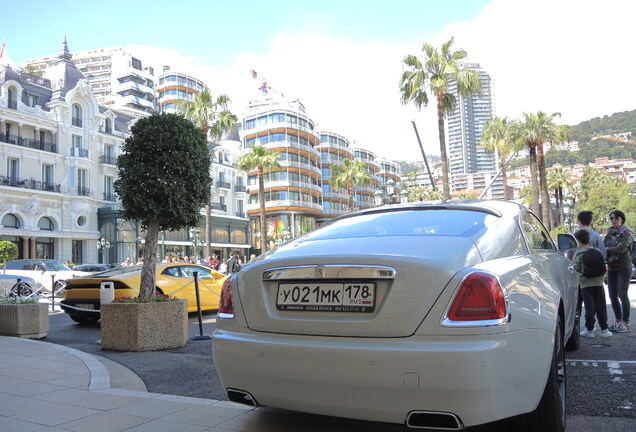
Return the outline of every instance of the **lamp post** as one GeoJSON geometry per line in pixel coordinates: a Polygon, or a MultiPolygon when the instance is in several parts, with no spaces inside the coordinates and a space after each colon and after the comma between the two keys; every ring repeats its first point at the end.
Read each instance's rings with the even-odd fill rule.
{"type": "Polygon", "coordinates": [[[107,260],[108,252],[111,246],[110,242],[103,238],[104,237],[99,237],[101,238],[97,240],[96,245],[98,251],[98,255],[100,252],[102,256],[102,263],[107,264],[107,260]]]}
{"type": "Polygon", "coordinates": [[[564,221],[566,225],[569,232],[573,231],[572,230],[573,214],[572,215],[573,205],[573,199],[571,196],[567,196],[563,205],[564,217],[564,221]]]}
{"type": "Polygon", "coordinates": [[[194,250],[194,255],[197,256],[197,247],[198,245],[202,244],[201,236],[201,232],[199,229],[195,228],[191,228],[189,231],[190,237],[194,250]]]}
{"type": "Polygon", "coordinates": [[[408,201],[408,192],[404,189],[399,195],[399,202],[396,192],[396,188],[394,179],[389,179],[386,183],[384,187],[386,191],[387,199],[385,200],[384,196],[384,192],[380,189],[376,190],[374,194],[374,202],[376,206],[380,206],[386,203],[386,204],[407,203],[408,201]]]}

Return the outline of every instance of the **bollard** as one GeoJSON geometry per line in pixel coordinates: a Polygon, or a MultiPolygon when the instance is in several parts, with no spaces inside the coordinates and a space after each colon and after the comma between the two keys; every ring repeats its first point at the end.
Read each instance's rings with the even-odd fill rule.
{"type": "Polygon", "coordinates": [[[111,303],[114,299],[114,294],[115,290],[113,282],[102,282],[100,285],[100,304],[106,304],[111,303]]]}
{"type": "Polygon", "coordinates": [[[52,311],[56,310],[55,309],[55,274],[52,274],[51,277],[52,282],[51,289],[51,303],[52,311]]]}
{"type": "Polygon", "coordinates": [[[198,271],[193,272],[195,288],[196,295],[197,309],[198,316],[199,332],[199,336],[192,337],[192,340],[211,340],[211,336],[206,334],[206,335],[203,334],[202,315],[200,300],[198,281],[198,271]]]}

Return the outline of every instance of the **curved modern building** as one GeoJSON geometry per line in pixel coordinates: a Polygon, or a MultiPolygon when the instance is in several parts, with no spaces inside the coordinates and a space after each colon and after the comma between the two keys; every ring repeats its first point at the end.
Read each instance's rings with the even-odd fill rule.
{"type": "Polygon", "coordinates": [[[177,112],[176,103],[180,101],[192,102],[195,95],[200,93],[208,87],[200,80],[192,76],[186,74],[170,71],[169,67],[164,67],[164,71],[159,78],[159,83],[157,87],[157,100],[158,112],[177,112]]]}
{"type": "Polygon", "coordinates": [[[350,150],[353,152],[354,158],[362,161],[366,164],[368,171],[374,182],[368,186],[359,186],[355,188],[356,200],[356,208],[361,209],[370,208],[375,206],[374,196],[376,191],[380,184],[380,176],[379,178],[380,165],[375,160],[375,154],[368,150],[361,148],[354,148],[350,150]]]}
{"type": "Polygon", "coordinates": [[[320,145],[316,148],[320,151],[321,160],[322,182],[323,202],[322,206],[323,210],[323,215],[321,219],[327,220],[346,213],[348,208],[349,197],[346,190],[335,190],[332,186],[330,180],[330,171],[332,166],[341,164],[344,159],[354,160],[353,152],[349,148],[350,144],[347,138],[341,135],[332,132],[320,131],[320,145]]]}
{"type": "Polygon", "coordinates": [[[268,100],[252,102],[249,107],[249,113],[244,116],[242,124],[242,137],[244,149],[248,151],[253,145],[260,145],[272,151],[281,153],[277,159],[282,168],[264,172],[267,233],[266,248],[262,247],[260,236],[259,216],[258,178],[256,170],[248,173],[249,204],[247,206],[247,213],[250,219],[253,247],[264,251],[290,238],[312,231],[316,225],[316,218],[322,215],[322,199],[320,153],[315,147],[319,145],[320,140],[314,129],[314,122],[306,115],[304,106],[297,100],[289,102],[268,100]]]}

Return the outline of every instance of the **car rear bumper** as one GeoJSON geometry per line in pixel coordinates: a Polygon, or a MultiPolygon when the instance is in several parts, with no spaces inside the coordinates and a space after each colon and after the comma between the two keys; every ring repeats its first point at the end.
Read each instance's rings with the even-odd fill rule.
{"type": "Polygon", "coordinates": [[[291,336],[217,329],[214,335],[214,361],[224,387],[249,392],[260,405],[333,416],[403,424],[411,411],[429,411],[455,414],[464,426],[482,424],[534,410],[537,406],[545,386],[552,353],[553,334],[540,330],[528,330],[485,336],[430,337],[420,336],[380,339],[291,336]]]}

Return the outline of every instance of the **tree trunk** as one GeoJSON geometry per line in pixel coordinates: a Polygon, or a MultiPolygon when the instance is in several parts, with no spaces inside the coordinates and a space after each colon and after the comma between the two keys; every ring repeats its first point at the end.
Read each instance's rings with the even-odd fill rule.
{"type": "Polygon", "coordinates": [[[347,186],[347,190],[349,195],[349,204],[348,213],[351,212],[355,211],[355,203],[354,192],[353,183],[350,181],[347,186]]]}
{"type": "Polygon", "coordinates": [[[500,152],[501,161],[502,177],[503,186],[504,194],[504,200],[508,200],[507,182],[506,167],[505,169],[506,159],[506,155],[502,152],[500,152]]]}
{"type": "Polygon", "coordinates": [[[532,212],[538,217],[540,216],[539,211],[539,187],[537,179],[537,162],[536,149],[534,145],[529,145],[530,166],[530,170],[532,197],[532,212]]]}
{"type": "Polygon", "coordinates": [[[140,291],[139,295],[140,299],[149,299],[155,296],[156,276],[156,255],[158,242],[159,226],[158,221],[153,221],[148,224],[145,240],[145,245],[143,250],[144,260],[141,276],[140,291]]]}
{"type": "Polygon", "coordinates": [[[450,193],[449,170],[445,141],[444,123],[443,100],[443,93],[436,93],[437,101],[438,123],[441,165],[442,170],[443,194],[443,199],[447,200],[451,198],[450,193]]]}
{"type": "Polygon", "coordinates": [[[261,253],[267,252],[267,235],[266,218],[265,205],[263,169],[262,166],[259,166],[257,172],[258,172],[259,190],[259,198],[260,210],[259,214],[260,222],[261,244],[261,253]]]}
{"type": "Polygon", "coordinates": [[[204,244],[205,244],[204,251],[204,257],[206,258],[211,255],[210,251],[211,235],[211,204],[207,204],[205,210],[206,214],[205,215],[204,244]]]}
{"type": "Polygon", "coordinates": [[[543,144],[539,143],[536,147],[537,153],[537,159],[539,174],[539,178],[542,200],[542,219],[548,230],[553,229],[551,210],[550,197],[547,184],[547,177],[545,165],[545,159],[543,149],[543,144]]]}

